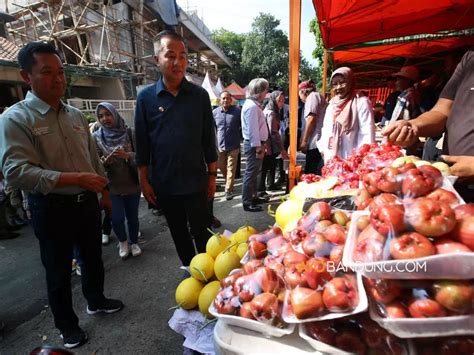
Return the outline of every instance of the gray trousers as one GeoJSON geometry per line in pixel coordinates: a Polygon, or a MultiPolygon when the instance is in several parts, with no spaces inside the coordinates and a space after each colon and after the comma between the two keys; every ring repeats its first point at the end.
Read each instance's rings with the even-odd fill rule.
{"type": "Polygon", "coordinates": [[[242,202],[244,206],[248,206],[253,204],[253,200],[257,195],[257,178],[261,171],[262,165],[262,159],[256,159],[256,148],[250,146],[250,142],[248,140],[244,140],[244,154],[246,158],[246,167],[243,179],[242,198],[242,202]]]}

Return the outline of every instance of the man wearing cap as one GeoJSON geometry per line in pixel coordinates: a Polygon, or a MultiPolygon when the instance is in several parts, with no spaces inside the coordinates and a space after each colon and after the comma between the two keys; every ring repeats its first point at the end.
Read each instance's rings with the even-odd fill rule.
{"type": "Polygon", "coordinates": [[[441,93],[440,97],[434,107],[417,118],[409,121],[399,121],[392,124],[384,130],[383,134],[387,137],[388,141],[401,146],[410,146],[421,137],[429,137],[436,136],[447,130],[443,148],[443,154],[442,159],[452,165],[450,169],[451,173],[459,178],[455,186],[466,202],[474,202],[474,187],[472,183],[474,176],[474,109],[474,50],[469,50],[464,56],[441,93]]]}
{"type": "Polygon", "coordinates": [[[321,135],[321,131],[323,124],[327,103],[323,96],[318,92],[316,90],[316,86],[312,79],[299,84],[299,97],[304,104],[303,119],[303,124],[304,128],[300,144],[300,150],[306,154],[305,173],[311,173],[320,175],[324,161],[317,147],[317,142],[321,135]]]}
{"type": "Polygon", "coordinates": [[[418,117],[421,113],[419,105],[416,99],[416,94],[414,85],[418,80],[419,72],[416,66],[405,66],[401,68],[401,70],[393,75],[396,79],[396,86],[397,90],[401,91],[397,99],[397,102],[390,119],[390,124],[398,120],[409,120],[418,117]]]}

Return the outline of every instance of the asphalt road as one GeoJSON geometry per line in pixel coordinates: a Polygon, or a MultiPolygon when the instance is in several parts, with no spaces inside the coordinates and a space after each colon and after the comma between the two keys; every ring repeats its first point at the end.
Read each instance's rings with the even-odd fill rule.
{"type": "MultiPolygon", "coordinates": [[[[88,343],[74,350],[76,354],[183,354],[183,338],[168,327],[168,321],[173,312],[168,309],[175,305],[174,296],[175,289],[182,276],[181,266],[163,216],[154,216],[146,206],[146,202],[142,199],[140,207],[140,226],[143,236],[140,241],[144,253],[139,257],[122,260],[118,257],[117,240],[114,236],[109,245],[103,247],[103,258],[106,272],[105,285],[105,296],[121,299],[125,304],[125,308],[116,314],[91,316],[86,314],[86,302],[82,295],[79,276],[73,276],[73,302],[81,327],[87,331],[90,339],[88,343]]],[[[40,261],[38,243],[29,226],[21,230],[21,236],[12,240],[0,241],[0,320],[6,324],[6,330],[0,334],[0,355],[25,354],[41,344],[62,345],[48,308],[44,271],[40,261]]],[[[224,224],[218,231],[226,229],[233,231],[247,223],[261,232],[275,221],[266,212],[250,213],[242,210],[241,195],[230,201],[226,201],[222,192],[217,192],[214,204],[214,213],[224,224]]],[[[272,199],[275,207],[279,202],[279,192],[272,199]]],[[[236,184],[236,192],[241,193],[241,178],[236,184]]]]}

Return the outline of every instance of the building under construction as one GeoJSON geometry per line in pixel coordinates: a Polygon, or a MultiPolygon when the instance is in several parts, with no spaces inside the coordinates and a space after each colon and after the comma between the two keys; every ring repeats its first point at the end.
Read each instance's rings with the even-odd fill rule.
{"type": "MultiPolygon", "coordinates": [[[[54,43],[62,55],[68,79],[68,97],[87,99],[113,99],[120,100],[136,98],[137,87],[157,80],[158,74],[153,58],[153,37],[163,29],[173,29],[184,36],[187,42],[189,51],[189,78],[202,78],[207,71],[215,78],[223,66],[230,66],[230,61],[210,39],[210,32],[196,15],[187,13],[178,7],[175,0],[125,0],[121,1],[103,0],[58,0],[42,1],[0,0],[0,40],[2,44],[0,52],[0,94],[8,92],[11,100],[15,101],[21,100],[25,89],[17,72],[15,59],[18,49],[30,41],[42,40],[54,43]]],[[[0,106],[9,106],[13,102],[2,102],[0,106]]]]}

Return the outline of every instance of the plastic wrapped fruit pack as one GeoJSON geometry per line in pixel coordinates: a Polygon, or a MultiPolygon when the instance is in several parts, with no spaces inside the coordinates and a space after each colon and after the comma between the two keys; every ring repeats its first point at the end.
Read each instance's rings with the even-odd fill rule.
{"type": "Polygon", "coordinates": [[[392,354],[407,355],[412,353],[412,344],[391,334],[372,320],[365,314],[356,316],[334,320],[306,323],[300,326],[300,336],[308,342],[315,349],[324,353],[345,355],[350,354],[392,354]]]}
{"type": "MultiPolygon", "coordinates": [[[[287,290],[282,312],[283,319],[288,323],[302,323],[321,320],[334,319],[356,314],[367,310],[367,300],[361,280],[354,274],[344,274],[340,273],[332,275],[323,270],[312,270],[306,271],[297,276],[300,283],[292,287],[287,284],[287,290]]],[[[291,273],[299,271],[290,270],[291,273]]]]}
{"type": "Polygon", "coordinates": [[[413,341],[416,351],[418,355],[430,355],[434,354],[445,355],[449,355],[474,354],[474,337],[464,336],[460,336],[456,337],[450,337],[424,338],[414,339],[413,341]]]}
{"type": "Polygon", "coordinates": [[[292,331],[278,331],[278,329],[288,329],[288,325],[282,320],[282,305],[284,300],[285,290],[284,280],[272,269],[265,267],[245,267],[242,269],[236,269],[228,276],[221,280],[221,288],[219,292],[216,296],[210,308],[210,313],[219,318],[222,318],[229,323],[248,328],[275,336],[281,336],[292,331]]]}
{"type": "Polygon", "coordinates": [[[354,214],[348,240],[345,246],[343,263],[352,267],[359,263],[361,273],[365,276],[387,278],[453,278],[464,279],[472,277],[474,266],[474,206],[466,205],[459,205],[454,208],[445,202],[424,197],[402,201],[395,195],[385,193],[374,198],[369,208],[370,212],[359,212],[354,214]]]}
{"type": "Polygon", "coordinates": [[[474,329],[472,325],[474,321],[474,280],[408,280],[369,279],[365,278],[364,283],[369,300],[371,318],[392,333],[401,337],[415,337],[461,335],[474,335],[474,329]]]}
{"type": "Polygon", "coordinates": [[[417,167],[412,163],[408,163],[398,168],[392,167],[386,167],[376,171],[371,172],[362,176],[362,183],[363,187],[358,192],[355,199],[355,203],[359,211],[362,210],[373,204],[378,195],[390,194],[402,199],[411,199],[419,197],[427,197],[436,201],[446,202],[450,205],[456,205],[464,202],[453,188],[448,179],[444,178],[438,169],[430,165],[425,165],[417,167]]]}

